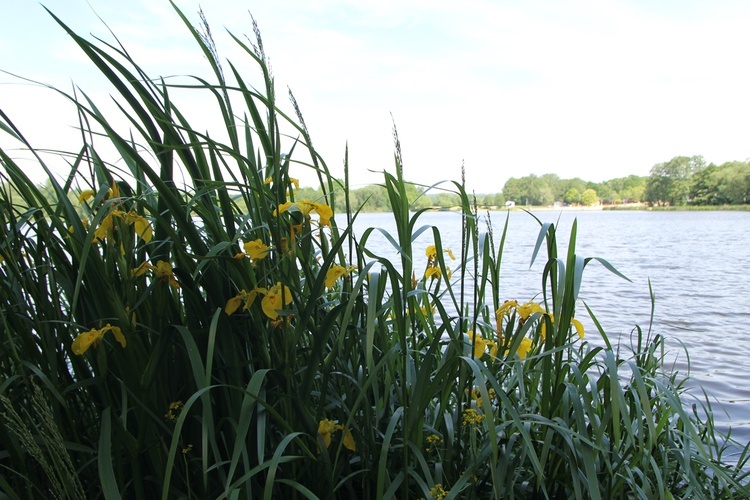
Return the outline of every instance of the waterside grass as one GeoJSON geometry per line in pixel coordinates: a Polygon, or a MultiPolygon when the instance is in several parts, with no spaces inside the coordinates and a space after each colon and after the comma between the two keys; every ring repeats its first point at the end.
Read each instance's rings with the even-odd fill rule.
{"type": "Polygon", "coordinates": [[[577,297],[585,267],[593,262],[617,273],[606,261],[576,255],[576,224],[569,235],[567,255],[558,255],[556,226],[542,223],[532,259],[546,259],[538,297],[517,297],[499,281],[505,234],[477,212],[461,181],[452,184],[461,201],[462,248],[444,248],[439,228],[423,225],[408,200],[399,140],[395,133],[394,173],[382,174],[397,227],[394,235],[372,227],[359,237],[351,231],[359,210],[347,198],[348,180],[336,181],[315,149],[294,98],[290,115],[281,110],[258,29],[254,43],[233,36],[257,72],[247,77],[232,62],[221,63],[206,24],[196,28],[175,8],[211,67],[214,78],[175,82],[148,77],[121,45],[84,39],[56,20],[111,84],[128,126],[121,130],[83,93],[65,95],[78,109],[82,143],[59,155],[70,167],[60,182],[9,116],[0,111],[0,128],[48,169],[53,193],[36,187],[9,151],[0,150],[3,183],[0,192],[0,396],[4,424],[0,429],[0,491],[8,498],[507,498],[746,498],[746,451],[734,465],[722,460],[729,443],[713,427],[709,409],[685,404],[683,382],[663,367],[663,338],[635,326],[631,349],[611,345],[604,330],[583,332],[576,316],[595,315],[577,297]],[[191,124],[172,98],[178,89],[212,96],[224,129],[209,133],[191,124]],[[320,199],[297,199],[294,172],[312,168],[320,181],[320,199]],[[400,255],[395,263],[373,252],[367,242],[375,232],[383,233],[400,255]],[[586,339],[599,335],[605,347],[594,347],[586,339]],[[414,264],[424,254],[427,268],[414,264]]]}

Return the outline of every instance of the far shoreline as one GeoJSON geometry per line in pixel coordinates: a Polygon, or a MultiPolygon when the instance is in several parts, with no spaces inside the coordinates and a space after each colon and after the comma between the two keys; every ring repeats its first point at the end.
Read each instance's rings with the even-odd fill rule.
{"type": "MultiPolygon", "coordinates": [[[[651,206],[641,203],[633,203],[631,204],[605,205],[581,206],[516,206],[512,207],[492,206],[478,206],[476,210],[493,212],[548,211],[572,212],[585,211],[662,211],[666,212],[685,211],[750,211],[750,205],[698,205],[676,206],[651,206]]],[[[461,212],[461,206],[445,207],[436,207],[425,207],[428,212],[461,212]]],[[[359,213],[391,213],[391,210],[376,211],[371,211],[364,209],[359,213]]]]}

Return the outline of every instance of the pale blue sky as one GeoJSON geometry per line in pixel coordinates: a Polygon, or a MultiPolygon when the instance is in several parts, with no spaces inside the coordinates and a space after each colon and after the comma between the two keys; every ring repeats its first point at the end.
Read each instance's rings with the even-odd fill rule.
{"type": "MultiPolygon", "coordinates": [[[[675,156],[702,154],[709,161],[746,160],[750,155],[750,61],[746,33],[750,17],[750,2],[718,0],[693,1],[557,0],[538,1],[383,1],[213,0],[202,3],[222,56],[242,60],[223,28],[240,35],[252,33],[249,11],[258,21],[273,68],[282,108],[291,109],[283,100],[288,85],[295,92],[317,147],[336,174],[340,173],[345,143],[349,142],[351,174],[356,185],[377,182],[382,178],[369,170],[392,169],[391,112],[399,129],[407,178],[427,184],[460,177],[461,163],[465,162],[469,187],[480,193],[500,191],[507,177],[549,173],[598,181],[631,174],[647,175],[651,166],[675,156]]],[[[91,33],[111,40],[96,11],[151,74],[205,74],[206,62],[167,1],[49,0],[43,3],[81,34],[91,33]]],[[[36,1],[5,1],[0,22],[0,69],[69,89],[73,80],[100,101],[111,91],[80,52],[36,1]]],[[[50,93],[22,85],[0,73],[0,108],[8,112],[39,146],[63,147],[76,117],[50,93]]],[[[176,0],[177,5],[197,23],[198,0],[176,0]]]]}

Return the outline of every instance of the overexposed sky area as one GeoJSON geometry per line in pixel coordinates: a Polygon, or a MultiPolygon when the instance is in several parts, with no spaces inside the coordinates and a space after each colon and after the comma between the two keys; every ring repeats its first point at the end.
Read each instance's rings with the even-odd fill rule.
{"type": "MultiPolygon", "coordinates": [[[[224,28],[238,35],[252,35],[251,15],[257,20],[274,72],[281,108],[292,112],[286,100],[287,85],[295,93],[316,146],[334,172],[339,175],[347,141],[354,187],[382,180],[377,171],[393,170],[392,113],[401,139],[406,178],[426,184],[458,178],[464,162],[468,187],[479,193],[499,192],[508,178],[553,173],[561,177],[600,181],[632,174],[647,175],[653,165],[679,155],[703,155],[709,163],[750,158],[750,53],[746,28],[750,22],[750,3],[745,0],[499,0],[431,1],[359,0],[208,0],[201,4],[217,41],[219,55],[248,68],[247,75],[258,75],[225,34],[224,28]]],[[[167,0],[41,0],[77,33],[112,39],[98,14],[151,75],[206,74],[207,62],[167,0]]],[[[112,92],[78,48],[35,0],[4,0],[0,20],[0,69],[69,90],[74,82],[100,103],[112,92]]],[[[71,132],[76,120],[71,108],[50,92],[24,84],[0,72],[0,107],[18,123],[38,147],[51,146],[71,132]]],[[[176,4],[197,25],[198,0],[176,0],[176,4]]]]}

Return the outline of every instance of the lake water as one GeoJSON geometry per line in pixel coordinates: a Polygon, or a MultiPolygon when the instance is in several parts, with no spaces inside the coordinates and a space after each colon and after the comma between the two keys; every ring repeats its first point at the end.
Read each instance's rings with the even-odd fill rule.
{"type": "MultiPolygon", "coordinates": [[[[647,330],[651,312],[648,282],[650,278],[655,296],[653,331],[666,337],[670,363],[681,373],[690,376],[690,385],[696,396],[701,397],[700,387],[711,397],[717,427],[725,433],[732,426],[732,436],[742,444],[750,441],[750,273],[743,265],[750,263],[750,212],[714,211],[698,212],[600,211],[571,211],[535,211],[543,222],[557,222],[559,251],[563,256],[574,219],[578,219],[577,253],[582,257],[603,257],[633,282],[625,281],[594,261],[587,265],[579,298],[588,304],[613,342],[629,343],[631,332],[636,324],[647,330]],[[689,364],[684,352],[683,345],[689,353],[689,364]]],[[[514,212],[491,212],[497,244],[507,215],[509,222],[501,273],[501,294],[503,299],[529,300],[541,291],[541,276],[546,254],[541,251],[536,263],[530,268],[530,261],[540,226],[529,214],[514,212]]],[[[427,225],[439,227],[444,248],[461,249],[461,221],[459,213],[431,212],[421,216],[418,226],[427,225]]],[[[355,232],[360,234],[368,227],[383,228],[397,238],[391,214],[361,214],[355,224],[355,232]]],[[[376,237],[367,246],[375,253],[397,261],[399,256],[384,237],[376,237]]],[[[424,256],[423,249],[432,243],[432,231],[427,231],[417,239],[413,250],[420,258],[424,256]]],[[[577,310],[591,341],[595,331],[582,304],[577,310]]],[[[418,274],[426,262],[417,261],[414,266],[418,274]]]]}

